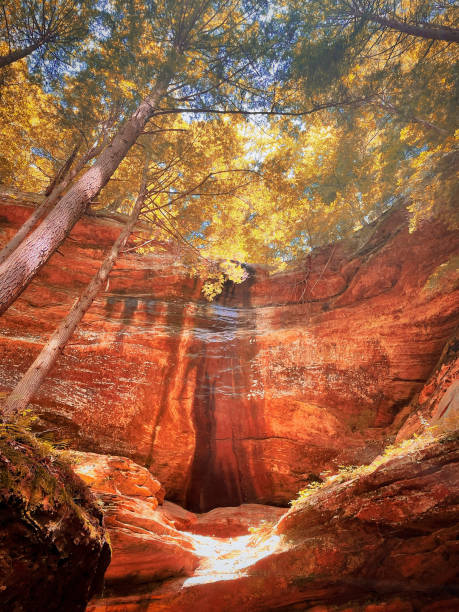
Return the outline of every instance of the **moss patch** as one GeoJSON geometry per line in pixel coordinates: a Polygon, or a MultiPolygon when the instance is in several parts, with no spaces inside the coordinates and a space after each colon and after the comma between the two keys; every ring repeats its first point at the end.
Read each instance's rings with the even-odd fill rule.
{"type": "Polygon", "coordinates": [[[110,559],[110,549],[106,538],[101,509],[86,486],[72,471],[70,465],[66,463],[64,454],[56,450],[48,443],[37,440],[30,432],[18,426],[0,425],[0,573],[2,580],[0,587],[0,607],[4,610],[65,610],[69,612],[84,610],[89,599],[101,586],[104,573],[110,559]]]}

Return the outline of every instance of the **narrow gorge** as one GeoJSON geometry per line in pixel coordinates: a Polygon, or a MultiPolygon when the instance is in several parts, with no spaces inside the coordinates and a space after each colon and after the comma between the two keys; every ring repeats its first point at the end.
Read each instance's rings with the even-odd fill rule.
{"type": "MultiPolygon", "coordinates": [[[[33,401],[33,432],[63,443],[74,471],[93,490],[95,507],[101,507],[113,554],[105,576],[105,587],[83,587],[82,604],[60,603],[48,610],[82,610],[95,589],[87,612],[300,610],[447,611],[459,607],[456,540],[459,483],[457,437],[459,296],[457,266],[459,234],[438,221],[429,221],[410,233],[407,210],[400,204],[347,239],[315,251],[294,270],[272,275],[267,267],[245,264],[246,278],[242,284],[226,283],[220,296],[208,304],[201,294],[201,282],[190,276],[177,257],[172,243],[165,243],[153,254],[139,255],[126,248],[107,283],[33,401]],[[288,508],[301,489],[304,496],[288,508]]],[[[0,392],[7,395],[93,273],[122,226],[115,216],[92,216],[79,220],[68,239],[0,321],[0,392]]],[[[2,200],[0,237],[4,243],[31,213],[27,202],[2,200]]],[[[94,564],[107,562],[101,532],[90,547],[94,564]]],[[[16,580],[32,580],[25,573],[6,572],[4,598],[16,580]]],[[[22,607],[4,599],[5,610],[40,610],[30,598],[22,607]]],[[[3,466],[9,465],[7,455],[1,450],[3,466]]],[[[3,505],[9,497],[2,483],[3,505]]],[[[0,559],[8,567],[4,549],[0,559]]]]}
{"type": "Polygon", "coordinates": [[[2,0],[0,22],[0,612],[457,612],[459,608],[459,367],[458,14],[455,0],[2,0]]]}

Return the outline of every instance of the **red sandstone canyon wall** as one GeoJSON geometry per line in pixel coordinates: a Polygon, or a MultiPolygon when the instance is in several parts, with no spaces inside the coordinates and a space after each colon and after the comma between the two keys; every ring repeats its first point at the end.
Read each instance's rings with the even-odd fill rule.
{"type": "MultiPolygon", "coordinates": [[[[208,304],[200,295],[200,283],[189,277],[171,248],[147,256],[126,253],[117,264],[106,290],[95,302],[34,402],[43,428],[51,429],[80,449],[127,456],[148,467],[166,488],[167,497],[196,511],[254,501],[285,505],[308,480],[316,478],[321,470],[343,464],[368,462],[377,455],[385,439],[394,433],[390,426],[426,381],[459,320],[459,289],[451,274],[431,291],[425,290],[426,281],[459,251],[459,234],[432,222],[409,234],[406,210],[397,208],[350,241],[319,251],[297,271],[270,276],[262,267],[250,267],[250,277],[243,285],[227,287],[216,303],[208,304]]],[[[115,220],[87,217],[77,224],[71,235],[30,286],[0,320],[0,392],[9,392],[96,268],[103,254],[121,229],[115,220]]],[[[26,205],[3,200],[0,205],[0,241],[4,243],[31,211],[26,205]]]]}
{"type": "MultiPolygon", "coordinates": [[[[155,504],[118,494],[107,513],[107,524],[114,544],[112,566],[107,571],[104,595],[91,601],[87,612],[144,612],[198,610],[205,612],[259,612],[268,610],[330,612],[447,612],[458,610],[457,567],[459,457],[457,431],[429,440],[416,440],[401,453],[379,458],[365,469],[359,468],[345,479],[332,480],[305,498],[288,511],[272,526],[264,525],[259,533],[231,540],[219,540],[179,531],[167,518],[171,509],[157,510],[155,504]],[[167,552],[174,548],[173,566],[167,552]]],[[[243,508],[221,508],[200,517],[209,528],[218,526],[217,514],[230,520],[236,512],[246,516],[250,514],[243,508]]]]}

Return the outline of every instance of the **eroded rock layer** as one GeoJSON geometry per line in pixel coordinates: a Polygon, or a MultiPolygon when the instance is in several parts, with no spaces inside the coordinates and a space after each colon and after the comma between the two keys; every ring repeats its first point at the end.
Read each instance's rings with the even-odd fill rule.
{"type": "MultiPolygon", "coordinates": [[[[459,234],[432,222],[409,234],[407,212],[399,207],[352,239],[315,253],[298,271],[271,276],[261,267],[249,267],[250,278],[240,286],[228,286],[219,300],[209,305],[200,297],[200,283],[189,277],[170,247],[144,257],[129,251],[120,258],[104,293],[97,299],[35,400],[43,428],[52,429],[80,449],[130,457],[151,469],[172,499],[195,511],[250,502],[285,505],[306,482],[316,479],[321,471],[342,464],[366,463],[378,454],[395,418],[425,383],[459,320],[459,293],[451,264],[459,250],[459,234]]],[[[121,229],[118,221],[87,217],[76,225],[71,235],[30,286],[0,320],[0,383],[2,392],[10,391],[95,270],[104,253],[121,229]]],[[[3,201],[1,208],[1,241],[6,241],[30,213],[29,206],[3,201]]]]}
{"type": "Polygon", "coordinates": [[[199,610],[203,612],[249,612],[273,610],[307,610],[318,612],[435,612],[456,610],[459,604],[458,576],[459,456],[457,431],[434,437],[427,434],[375,460],[372,465],[332,478],[319,489],[313,490],[280,518],[270,508],[220,508],[197,518],[177,508],[167,509],[162,515],[157,508],[138,516],[132,506],[133,498],[118,495],[119,505],[110,511],[109,528],[115,539],[117,531],[125,531],[127,536],[120,549],[115,542],[113,557],[114,570],[108,570],[104,596],[89,603],[88,612],[145,612],[199,610]],[[208,528],[220,531],[225,517],[230,526],[236,516],[245,517],[260,528],[250,535],[221,539],[177,531],[173,516],[179,523],[188,522],[188,529],[199,520],[208,528]],[[149,573],[145,571],[144,557],[131,546],[136,539],[144,544],[145,556],[152,561],[149,573]],[[172,541],[177,550],[175,572],[170,572],[170,561],[165,552],[172,541]],[[181,566],[177,564],[186,557],[195,559],[194,565],[181,566]],[[276,524],[260,525],[262,515],[276,524]],[[121,559],[124,563],[124,581],[122,572],[121,559]]]}
{"type": "Polygon", "coordinates": [[[104,596],[110,593],[127,594],[148,592],[161,582],[183,576],[190,576],[224,543],[220,538],[231,538],[249,534],[249,530],[267,524],[274,524],[285,513],[285,509],[254,504],[249,504],[234,508],[219,508],[202,515],[196,515],[170,502],[163,502],[161,485],[148,471],[127,458],[80,452],[71,452],[72,467],[98,498],[103,509],[112,547],[112,559],[105,576],[104,596]]]}

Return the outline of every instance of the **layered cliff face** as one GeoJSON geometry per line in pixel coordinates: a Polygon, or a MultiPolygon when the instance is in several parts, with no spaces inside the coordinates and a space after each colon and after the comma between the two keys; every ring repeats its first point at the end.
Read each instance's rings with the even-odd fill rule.
{"type": "MultiPolygon", "coordinates": [[[[51,428],[77,448],[130,457],[150,469],[164,486],[168,497],[195,511],[249,502],[285,505],[306,482],[316,479],[321,471],[341,465],[370,462],[400,426],[404,408],[425,383],[459,320],[459,290],[450,267],[459,246],[459,234],[431,222],[410,235],[406,211],[398,208],[351,240],[318,252],[298,271],[271,276],[260,267],[249,267],[250,278],[240,286],[227,286],[218,301],[208,305],[200,295],[200,283],[189,277],[170,248],[145,257],[128,252],[119,261],[104,292],[94,304],[34,402],[44,428],[51,428]],[[429,290],[430,280],[439,278],[437,285],[429,290]]],[[[93,272],[121,226],[114,220],[86,218],[78,223],[71,235],[23,295],[0,320],[0,382],[3,393],[12,388],[93,272]]],[[[6,240],[31,211],[26,205],[2,202],[2,240],[6,240]]]]}
{"type": "Polygon", "coordinates": [[[107,572],[103,597],[93,599],[87,612],[137,612],[149,610],[181,611],[195,609],[206,611],[311,610],[318,612],[436,612],[456,609],[459,604],[457,585],[459,495],[458,444],[459,404],[451,400],[457,383],[450,375],[459,362],[452,358],[453,341],[447,348],[430,380],[411,404],[417,408],[399,431],[400,440],[389,447],[369,465],[344,468],[321,483],[315,482],[302,491],[291,510],[252,504],[229,508],[219,508],[198,516],[168,502],[162,504],[162,488],[148,471],[127,459],[86,453],[72,453],[75,470],[91,487],[102,502],[113,547],[112,562],[107,572]],[[407,429],[415,427],[414,416],[420,421],[416,436],[407,437],[407,429]]]}

